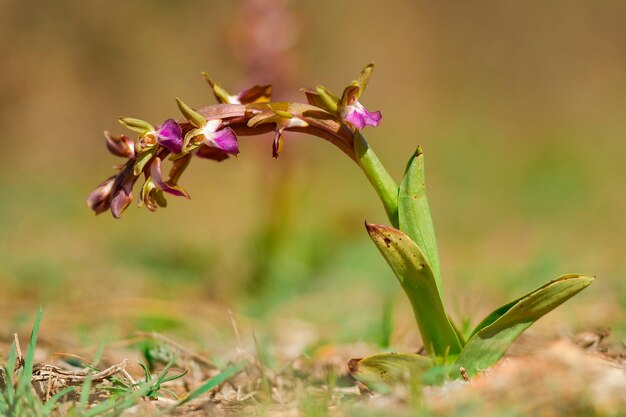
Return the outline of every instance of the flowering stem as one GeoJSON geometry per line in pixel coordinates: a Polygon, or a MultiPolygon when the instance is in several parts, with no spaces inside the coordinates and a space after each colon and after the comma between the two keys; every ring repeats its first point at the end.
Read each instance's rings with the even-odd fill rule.
{"type": "Polygon", "coordinates": [[[357,161],[371,184],[374,188],[382,202],[388,217],[394,228],[399,228],[398,207],[398,185],[389,174],[365,139],[358,130],[354,137],[354,148],[357,161]]]}

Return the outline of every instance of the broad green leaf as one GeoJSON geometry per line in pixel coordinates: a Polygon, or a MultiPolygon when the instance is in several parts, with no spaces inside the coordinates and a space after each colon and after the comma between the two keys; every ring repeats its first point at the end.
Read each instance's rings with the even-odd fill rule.
{"type": "Polygon", "coordinates": [[[565,275],[550,282],[520,298],[499,308],[489,315],[479,326],[462,351],[457,361],[458,367],[464,367],[471,376],[479,370],[488,368],[501,358],[514,340],[537,320],[585,288],[593,282],[594,278],[580,275],[565,275]]]}
{"type": "Polygon", "coordinates": [[[368,233],[394,272],[412,305],[426,351],[439,357],[455,357],[461,350],[461,344],[445,312],[432,270],[420,248],[404,233],[389,226],[366,224],[368,233]]]}
{"type": "Polygon", "coordinates": [[[433,271],[438,288],[442,292],[442,282],[437,244],[426,193],[424,173],[424,156],[419,146],[415,153],[410,159],[403,179],[400,185],[398,199],[398,212],[400,229],[410,237],[424,253],[433,271]]]}
{"type": "Polygon", "coordinates": [[[384,167],[361,133],[357,131],[354,136],[354,150],[357,161],[382,202],[389,220],[394,227],[398,227],[398,187],[396,183],[384,167]]]}
{"type": "Polygon", "coordinates": [[[433,366],[433,360],[425,356],[407,353],[382,353],[359,359],[352,359],[349,363],[350,371],[354,378],[373,389],[380,390],[384,390],[385,386],[392,385],[399,382],[403,382],[419,380],[423,372],[433,366]]]}

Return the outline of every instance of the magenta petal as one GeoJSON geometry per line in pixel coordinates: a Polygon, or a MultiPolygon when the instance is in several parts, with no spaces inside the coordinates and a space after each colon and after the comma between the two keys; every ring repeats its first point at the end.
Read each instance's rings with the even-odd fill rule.
{"type": "Polygon", "coordinates": [[[177,154],[182,151],[183,140],[181,127],[178,124],[174,119],[167,119],[161,126],[156,133],[158,141],[158,143],[168,149],[171,153],[177,154]]]}
{"type": "Polygon", "coordinates": [[[235,155],[239,154],[239,151],[237,139],[235,132],[230,128],[225,128],[216,132],[211,140],[213,146],[229,154],[235,155]]]}
{"type": "Polygon", "coordinates": [[[152,180],[159,189],[170,194],[177,196],[182,196],[188,198],[190,197],[184,190],[179,187],[172,187],[162,180],[161,159],[157,157],[154,160],[150,168],[150,175],[152,180]]]}
{"type": "Polygon", "coordinates": [[[382,119],[382,115],[380,111],[372,112],[367,111],[358,101],[355,105],[349,106],[346,109],[343,119],[353,125],[358,129],[362,129],[366,126],[370,126],[377,127],[380,123],[382,119]]]}

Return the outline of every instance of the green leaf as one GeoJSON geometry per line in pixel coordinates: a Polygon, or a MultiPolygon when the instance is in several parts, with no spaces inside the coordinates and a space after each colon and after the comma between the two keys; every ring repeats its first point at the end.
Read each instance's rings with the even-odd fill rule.
{"type": "Polygon", "coordinates": [[[205,126],[207,122],[205,118],[200,114],[194,110],[177,97],[176,100],[179,109],[185,118],[196,128],[201,128],[205,126]]]}
{"type": "Polygon", "coordinates": [[[445,312],[432,270],[420,248],[403,232],[388,226],[368,224],[366,223],[368,233],[394,272],[412,305],[426,351],[439,357],[455,357],[461,350],[461,344],[445,312]]]}
{"type": "Polygon", "coordinates": [[[145,121],[140,119],[124,117],[120,117],[118,120],[123,126],[142,135],[144,135],[150,132],[154,131],[154,127],[149,123],[145,121]]]}
{"type": "Polygon", "coordinates": [[[33,327],[31,334],[28,350],[24,359],[24,366],[20,378],[19,385],[25,387],[30,386],[31,382],[35,353],[35,349],[37,338],[39,331],[43,315],[43,309],[40,307],[37,314],[33,327]]]}
{"type": "Polygon", "coordinates": [[[398,227],[398,186],[382,164],[361,133],[357,131],[354,136],[354,149],[357,161],[382,202],[389,220],[394,227],[398,227]]]}
{"type": "Polygon", "coordinates": [[[70,386],[65,388],[58,392],[49,399],[46,402],[43,406],[42,411],[42,415],[47,415],[51,413],[57,406],[60,399],[65,396],[69,394],[75,390],[76,387],[70,386]]]}
{"type": "Polygon", "coordinates": [[[159,148],[155,146],[148,149],[139,155],[137,157],[133,168],[133,172],[135,176],[139,175],[143,170],[146,164],[153,158],[159,148]]]}
{"type": "Polygon", "coordinates": [[[400,185],[398,199],[398,213],[400,230],[406,233],[423,251],[433,271],[438,289],[442,292],[442,281],[438,251],[434,228],[426,193],[424,170],[424,156],[419,146],[409,161],[404,177],[400,185]]]}
{"type": "Polygon", "coordinates": [[[433,360],[425,356],[407,353],[382,353],[363,358],[350,360],[349,365],[350,371],[354,378],[371,388],[380,391],[384,391],[387,386],[401,382],[414,381],[419,380],[421,375],[433,366],[433,360]]]}
{"type": "Polygon", "coordinates": [[[572,274],[560,277],[540,287],[520,298],[497,309],[481,322],[459,356],[457,363],[458,367],[464,367],[470,375],[474,374],[478,371],[489,367],[501,358],[514,340],[537,320],[585,288],[593,282],[594,278],[586,276],[572,274]]]}
{"type": "Polygon", "coordinates": [[[14,382],[16,363],[17,359],[16,346],[14,341],[11,345],[10,351],[5,368],[5,392],[6,402],[9,404],[13,404],[15,399],[16,394],[15,389],[14,382]]]}
{"type": "Polygon", "coordinates": [[[177,404],[181,405],[190,401],[198,397],[207,392],[231,378],[245,368],[246,364],[245,362],[240,362],[240,363],[232,365],[221,371],[221,373],[213,377],[206,381],[177,404]]]}

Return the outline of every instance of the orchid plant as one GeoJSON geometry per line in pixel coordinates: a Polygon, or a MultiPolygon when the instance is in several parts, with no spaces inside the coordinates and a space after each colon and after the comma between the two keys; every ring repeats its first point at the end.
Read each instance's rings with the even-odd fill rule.
{"type": "Polygon", "coordinates": [[[182,175],[192,159],[202,158],[220,161],[239,154],[238,137],[275,132],[271,155],[276,159],[284,147],[284,132],[301,132],[322,138],[336,146],[363,171],[382,202],[391,226],[365,223],[370,237],[393,271],[412,305],[426,355],[385,353],[351,361],[350,367],[356,377],[367,383],[374,383],[378,380],[389,381],[408,371],[411,375],[442,363],[447,364],[450,377],[470,376],[489,367],[501,358],[514,340],[538,319],[590,285],[594,278],[580,275],[564,275],[498,308],[486,317],[468,334],[453,325],[445,309],[442,294],[442,279],[435,233],[426,194],[424,175],[424,154],[419,146],[408,162],[404,176],[399,186],[391,177],[362,134],[363,128],[380,126],[382,113],[369,111],[359,102],[370,79],[374,67],[371,63],[363,69],[359,78],[346,86],[340,96],[321,86],[311,89],[302,89],[309,103],[271,101],[271,85],[255,86],[238,94],[232,94],[203,74],[219,103],[195,109],[176,98],[177,105],[184,119],[167,119],[157,127],[143,120],[132,118],[120,118],[119,122],[137,135],[133,140],[124,134],[116,135],[105,132],[106,143],[110,152],[127,160],[117,167],[116,173],[105,180],[88,196],[87,204],[97,214],[110,210],[114,218],[119,218],[132,201],[134,184],[143,176],[143,182],[137,203],[151,211],[167,205],[165,194],[189,198],[189,194],[179,183],[182,175]],[[166,162],[170,165],[167,179],[163,174],[166,162]]]}

